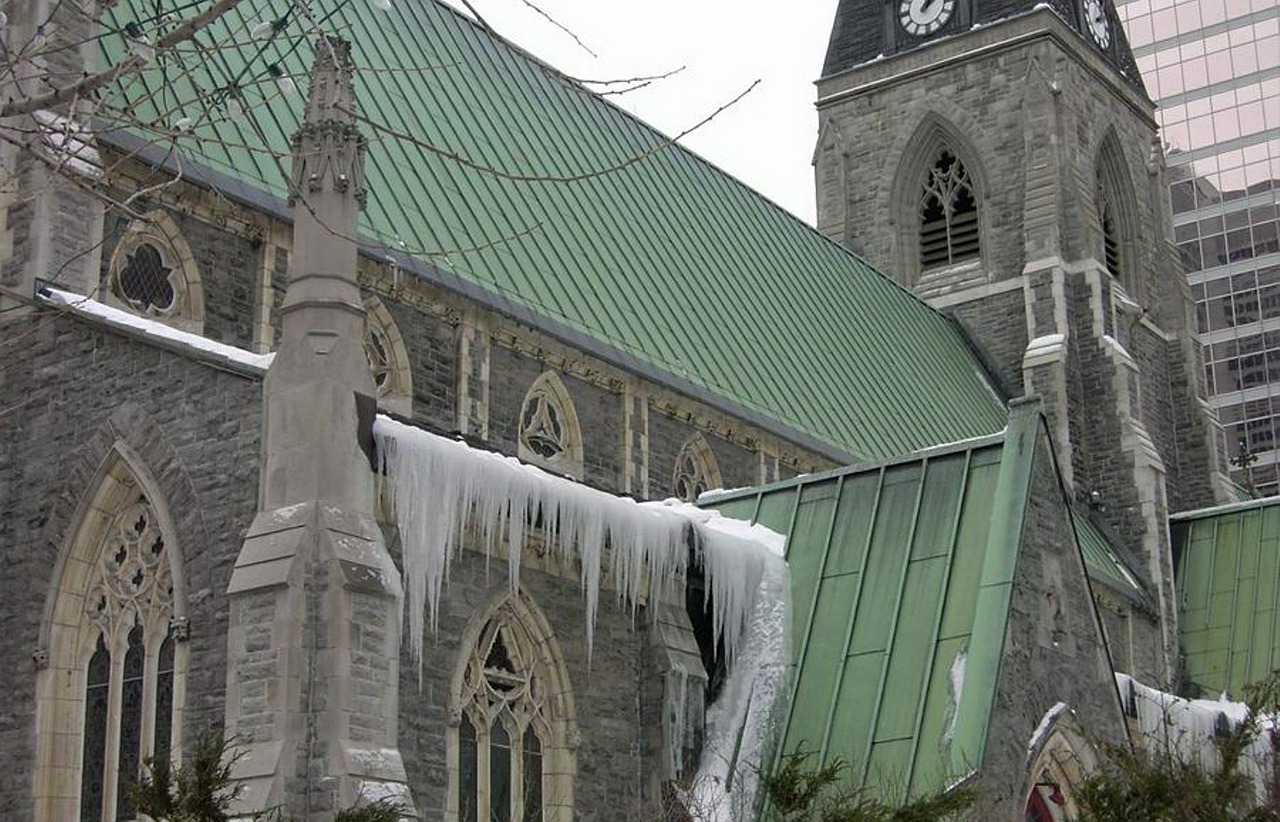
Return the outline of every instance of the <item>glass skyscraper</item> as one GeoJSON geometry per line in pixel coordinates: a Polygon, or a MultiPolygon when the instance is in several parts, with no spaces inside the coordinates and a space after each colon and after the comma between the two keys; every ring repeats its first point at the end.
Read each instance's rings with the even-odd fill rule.
{"type": "Polygon", "coordinates": [[[1262,494],[1280,493],[1280,240],[1277,207],[1280,202],[1280,1],[1271,0],[1119,0],[1116,5],[1149,93],[1158,105],[1157,115],[1165,145],[1175,237],[1189,277],[1204,349],[1205,371],[1212,402],[1223,425],[1233,478],[1262,494]]]}

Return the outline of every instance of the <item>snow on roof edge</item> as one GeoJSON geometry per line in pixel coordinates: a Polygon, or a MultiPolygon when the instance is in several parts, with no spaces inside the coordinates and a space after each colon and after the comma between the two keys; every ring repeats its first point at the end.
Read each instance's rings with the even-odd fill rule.
{"type": "Polygon", "coordinates": [[[39,303],[154,341],[196,356],[201,359],[230,364],[257,374],[264,374],[274,359],[275,353],[258,354],[169,326],[157,320],[142,317],[108,305],[89,297],[46,285],[37,292],[36,298],[39,303]]]}

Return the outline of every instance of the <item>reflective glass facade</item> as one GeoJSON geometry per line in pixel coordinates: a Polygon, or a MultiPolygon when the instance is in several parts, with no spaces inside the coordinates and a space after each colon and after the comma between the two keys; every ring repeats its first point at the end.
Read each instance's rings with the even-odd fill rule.
{"type": "Polygon", "coordinates": [[[1280,235],[1277,206],[1280,201],[1280,1],[1271,0],[1118,0],[1116,4],[1149,93],[1156,102],[1166,153],[1175,238],[1188,273],[1203,341],[1207,385],[1222,423],[1234,478],[1266,495],[1280,492],[1280,235]],[[1251,465],[1250,478],[1240,469],[1251,465]]]}

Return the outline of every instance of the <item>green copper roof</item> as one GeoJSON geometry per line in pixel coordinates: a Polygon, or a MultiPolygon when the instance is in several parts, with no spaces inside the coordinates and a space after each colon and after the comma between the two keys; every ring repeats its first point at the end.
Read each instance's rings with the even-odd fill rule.
{"type": "Polygon", "coordinates": [[[1242,686],[1258,680],[1280,666],[1280,498],[1269,498],[1174,516],[1174,544],[1177,557],[1176,577],[1179,594],[1179,630],[1189,678],[1211,694],[1226,692],[1239,699],[1242,686]]]}
{"type": "Polygon", "coordinates": [[[1085,560],[1086,567],[1092,579],[1102,581],[1121,592],[1134,596],[1142,596],[1144,588],[1128,565],[1117,553],[1110,542],[1097,525],[1086,516],[1072,508],[1071,515],[1077,538],[1085,560]]]}
{"type": "MultiPolygon", "coordinates": [[[[354,43],[359,103],[366,118],[368,205],[360,228],[371,243],[415,258],[419,272],[447,285],[466,286],[587,338],[822,442],[867,459],[996,432],[1003,424],[1004,410],[957,331],[897,285],[753,191],[631,116],[433,0],[395,0],[391,12],[379,12],[371,3],[319,0],[306,6],[310,15],[354,43]]],[[[312,48],[294,20],[273,42],[251,40],[246,33],[261,21],[276,19],[290,4],[246,0],[201,41],[236,40],[187,58],[192,71],[156,64],[112,101],[167,128],[181,116],[195,118],[195,131],[178,142],[188,160],[283,197],[288,137],[295,130],[302,99],[280,95],[268,72],[275,63],[304,86],[312,48]],[[242,91],[245,118],[232,122],[217,99],[233,80],[242,91]]],[[[155,18],[150,3],[128,0],[107,10],[116,25],[155,18]]],[[[100,40],[107,51],[124,48],[123,34],[100,40]]]]}
{"type": "Polygon", "coordinates": [[[786,721],[783,751],[812,750],[826,763],[841,757],[864,784],[892,798],[943,788],[981,766],[1009,613],[1009,603],[1029,491],[1038,420],[1038,404],[1014,411],[1007,436],[989,437],[882,464],[854,467],[753,490],[703,496],[699,503],[729,516],[757,521],[787,535],[793,594],[793,652],[798,671],[786,721]]]}

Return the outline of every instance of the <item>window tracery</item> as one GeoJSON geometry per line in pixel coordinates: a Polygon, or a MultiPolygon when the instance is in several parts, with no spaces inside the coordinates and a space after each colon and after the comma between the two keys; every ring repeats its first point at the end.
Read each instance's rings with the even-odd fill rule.
{"type": "Polygon", "coordinates": [[[920,266],[922,270],[949,265],[978,257],[980,252],[978,205],[972,181],[963,164],[950,149],[941,149],[926,175],[919,205],[919,232],[920,266]]]}
{"type": "Polygon", "coordinates": [[[83,520],[63,558],[46,618],[50,665],[40,673],[37,711],[50,714],[55,733],[41,733],[37,746],[37,817],[42,818],[77,818],[82,822],[133,818],[126,787],[149,757],[167,758],[175,752],[182,666],[174,635],[174,576],[166,518],[156,510],[143,484],[116,453],[96,492],[82,504],[83,520]],[[80,755],[66,762],[68,749],[80,755]]]}
{"type": "Polygon", "coordinates": [[[412,376],[406,347],[395,321],[381,300],[372,295],[366,295],[363,300],[366,314],[364,349],[373,375],[378,402],[382,407],[407,416],[412,413],[412,376]]]}
{"type": "Polygon", "coordinates": [[[672,492],[675,497],[686,502],[694,502],[704,492],[721,487],[722,482],[714,455],[705,439],[699,434],[686,443],[677,457],[674,470],[672,485],[672,492]]]}
{"type": "Polygon", "coordinates": [[[196,334],[202,331],[204,309],[202,285],[194,257],[174,222],[165,212],[150,213],[128,224],[110,259],[107,289],[109,300],[121,307],[141,315],[159,319],[196,334]]]}
{"type": "Polygon", "coordinates": [[[451,771],[450,802],[451,818],[460,822],[558,822],[571,819],[573,756],[571,746],[572,702],[553,634],[520,593],[512,593],[485,618],[468,649],[456,682],[455,721],[451,750],[456,755],[451,771]]]}
{"type": "Polygon", "coordinates": [[[525,397],[519,417],[518,452],[520,458],[540,464],[552,470],[573,476],[580,476],[582,472],[582,452],[581,435],[572,401],[560,379],[552,372],[546,372],[536,380],[525,397]]]}

